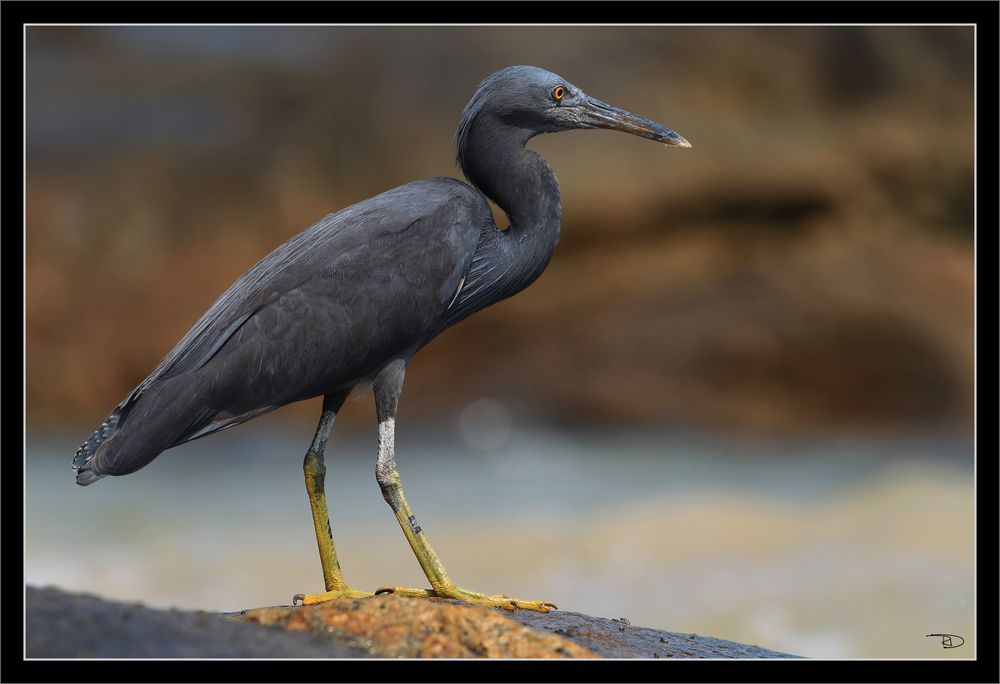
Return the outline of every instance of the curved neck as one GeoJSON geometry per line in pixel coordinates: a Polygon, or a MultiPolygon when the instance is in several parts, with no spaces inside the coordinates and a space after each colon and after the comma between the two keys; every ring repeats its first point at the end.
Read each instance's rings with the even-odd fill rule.
{"type": "Polygon", "coordinates": [[[558,241],[561,218],[561,206],[559,188],[554,172],[539,154],[524,148],[535,132],[505,123],[490,114],[485,113],[475,118],[458,141],[459,152],[458,161],[467,178],[506,213],[510,222],[504,241],[523,259],[543,268],[550,258],[558,241]]]}

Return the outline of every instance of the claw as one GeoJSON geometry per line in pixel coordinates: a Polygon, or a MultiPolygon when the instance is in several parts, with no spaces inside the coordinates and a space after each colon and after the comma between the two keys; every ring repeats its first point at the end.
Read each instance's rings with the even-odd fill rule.
{"type": "Polygon", "coordinates": [[[301,593],[298,593],[293,596],[292,601],[293,606],[300,605],[300,601],[304,605],[305,594],[301,593]]]}
{"type": "Polygon", "coordinates": [[[383,586],[374,592],[374,595],[387,594],[391,594],[396,592],[396,588],[391,586],[383,586]]]}
{"type": "MultiPolygon", "coordinates": [[[[547,612],[552,609],[559,609],[554,603],[548,602],[531,602],[536,603],[541,606],[540,611],[543,612],[547,612]]],[[[519,604],[517,600],[510,600],[508,605],[513,606],[513,609],[523,609],[523,607],[519,604]]],[[[508,610],[512,609],[505,606],[500,606],[508,610]]]]}

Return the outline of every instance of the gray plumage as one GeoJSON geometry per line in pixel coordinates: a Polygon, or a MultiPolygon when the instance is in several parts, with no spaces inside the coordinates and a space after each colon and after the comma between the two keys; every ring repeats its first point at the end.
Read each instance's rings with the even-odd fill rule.
{"type": "Polygon", "coordinates": [[[78,484],[87,485],[106,475],[125,475],[145,466],[164,450],[242,423],[291,402],[346,392],[356,385],[370,381],[393,360],[407,361],[434,337],[469,315],[524,289],[543,272],[558,242],[561,208],[556,176],[540,156],[523,146],[535,134],[577,128],[615,128],[673,145],[687,146],[686,141],[671,130],[593,99],[555,74],[533,67],[510,67],[488,77],[479,87],[463,114],[456,138],[459,165],[475,188],[454,179],[440,177],[414,181],[329,215],[275,249],[227,289],[152,372],[115,409],[73,457],[78,484]],[[501,232],[494,223],[487,196],[509,215],[510,229],[501,232]],[[557,101],[554,88],[565,89],[557,101]]]}

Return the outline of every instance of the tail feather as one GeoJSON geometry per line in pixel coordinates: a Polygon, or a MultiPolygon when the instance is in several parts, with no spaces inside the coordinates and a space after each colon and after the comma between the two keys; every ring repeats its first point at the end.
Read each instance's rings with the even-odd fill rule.
{"type": "Polygon", "coordinates": [[[76,473],[76,479],[77,483],[84,486],[101,479],[104,475],[95,472],[92,467],[92,462],[98,449],[119,426],[123,412],[123,404],[118,407],[103,421],[89,438],[75,452],[72,462],[72,468],[76,473]]]}
{"type": "Polygon", "coordinates": [[[89,485],[105,477],[106,474],[97,472],[88,466],[83,466],[76,474],[76,482],[78,485],[85,486],[89,485]]]}
{"type": "Polygon", "coordinates": [[[220,421],[215,425],[219,412],[207,406],[193,389],[191,380],[184,375],[161,380],[141,390],[137,390],[118,406],[75,453],[72,462],[77,484],[88,485],[108,475],[126,475],[144,467],[166,449],[194,438],[213,432],[239,420],[220,421]]]}

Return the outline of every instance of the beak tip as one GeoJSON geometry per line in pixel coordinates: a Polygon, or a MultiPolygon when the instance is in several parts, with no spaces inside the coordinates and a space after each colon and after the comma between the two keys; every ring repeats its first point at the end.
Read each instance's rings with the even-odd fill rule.
{"type": "Polygon", "coordinates": [[[693,147],[689,141],[682,137],[678,136],[677,138],[673,138],[665,143],[664,142],[665,146],[672,147],[690,148],[693,147]]]}

